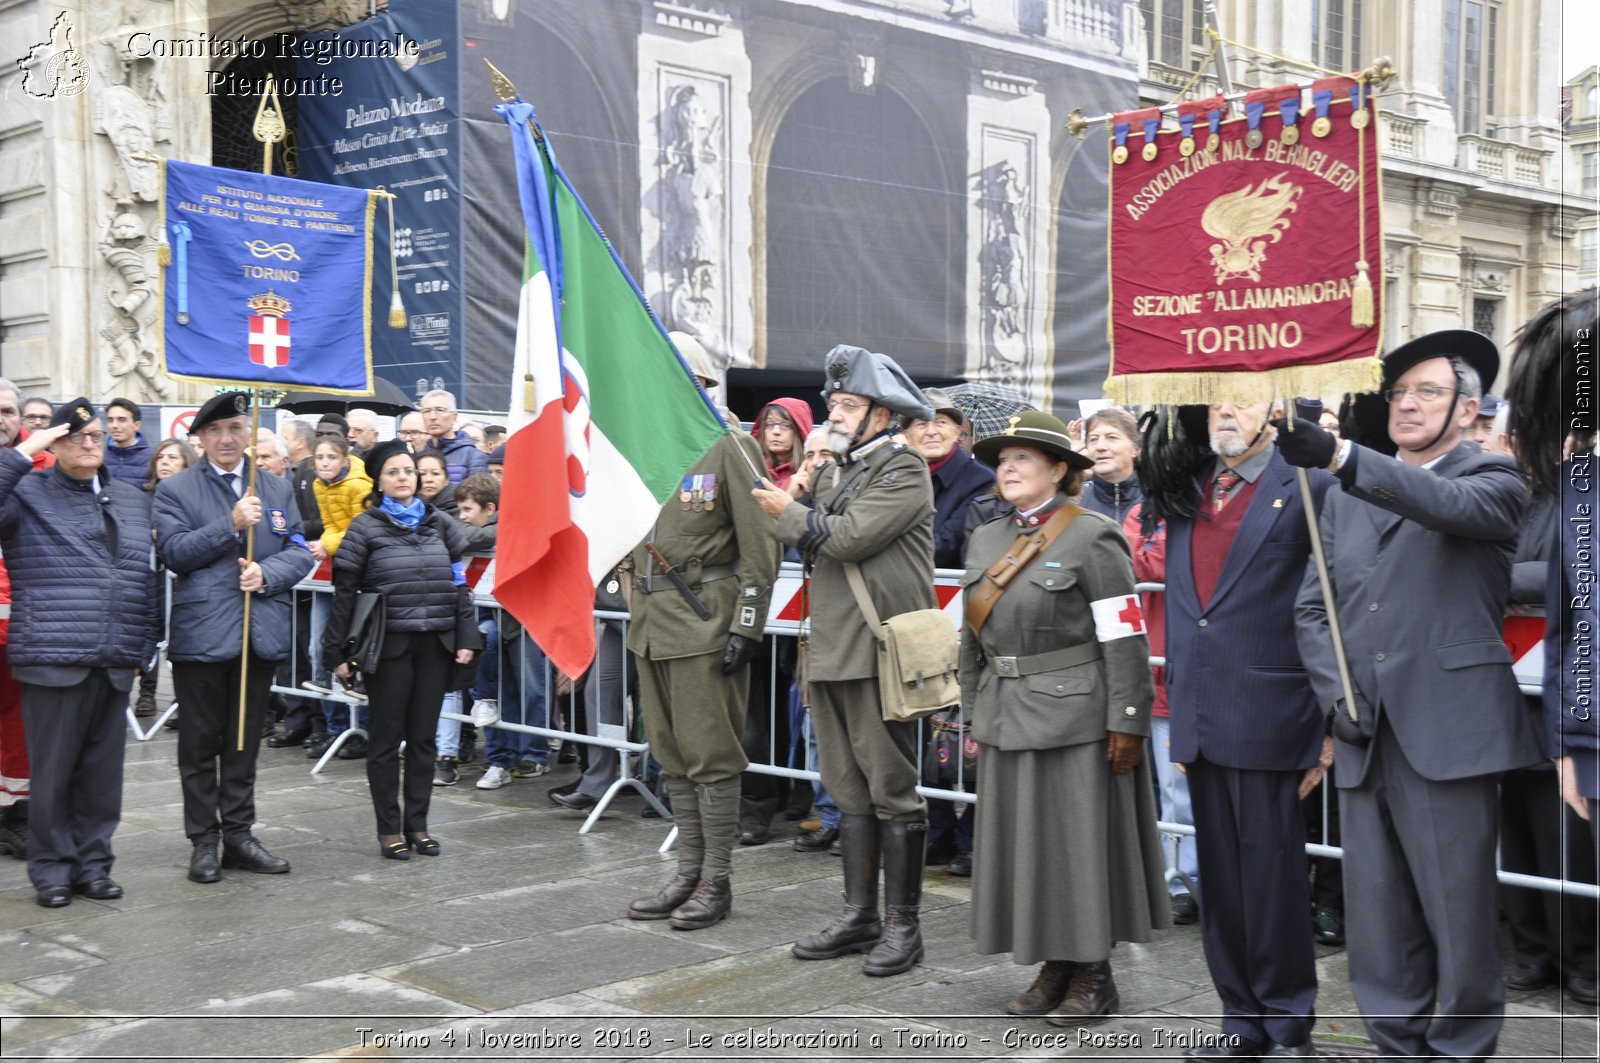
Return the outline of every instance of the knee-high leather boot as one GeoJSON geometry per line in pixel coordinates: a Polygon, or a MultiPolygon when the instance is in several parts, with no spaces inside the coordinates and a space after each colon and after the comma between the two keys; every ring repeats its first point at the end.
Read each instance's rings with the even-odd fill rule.
{"type": "Polygon", "coordinates": [[[691,895],[671,913],[670,922],[673,928],[683,930],[703,929],[722,921],[731,911],[731,852],[737,836],[741,786],[740,778],[736,777],[696,787],[700,832],[704,853],[700,876],[691,895]]]}
{"type": "Polygon", "coordinates": [[[926,821],[907,822],[881,821],[879,827],[884,869],[886,912],[883,937],[867,956],[862,970],[869,976],[888,976],[903,973],[922,960],[924,952],[919,920],[927,829],[926,821]]]}
{"type": "Polygon", "coordinates": [[[662,774],[661,779],[668,795],[678,833],[677,848],[678,872],[655,896],[637,899],[630,904],[627,913],[629,918],[639,920],[659,920],[669,918],[673,911],[691,896],[700,880],[705,851],[696,788],[687,778],[662,774]]]}
{"type": "Polygon", "coordinates": [[[792,949],[792,954],[800,959],[813,960],[828,959],[869,949],[879,941],[883,929],[878,910],[879,833],[877,817],[869,815],[842,815],[840,825],[840,842],[844,868],[844,913],[834,924],[822,932],[800,938],[792,949]]]}

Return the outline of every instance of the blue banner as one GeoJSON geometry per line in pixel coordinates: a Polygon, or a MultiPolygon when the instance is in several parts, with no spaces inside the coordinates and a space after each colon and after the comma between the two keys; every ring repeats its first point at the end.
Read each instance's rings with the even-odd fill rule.
{"type": "Polygon", "coordinates": [[[372,222],[376,197],[365,191],[187,163],[168,162],[166,180],[166,227],[172,255],[165,282],[164,347],[165,371],[173,377],[358,394],[371,393],[372,222]],[[353,305],[367,308],[367,313],[350,313],[353,305]]]}
{"type": "MultiPolygon", "coordinates": [[[[393,58],[348,54],[300,60],[301,73],[337,76],[343,88],[338,95],[307,96],[297,100],[300,176],[333,184],[385,189],[393,194],[395,278],[383,259],[378,270],[373,341],[376,372],[416,398],[434,386],[452,390],[463,405],[469,405],[462,364],[466,332],[462,271],[459,35],[456,0],[395,0],[387,12],[332,34],[342,45],[401,40],[415,44],[415,53],[393,58]],[[391,328],[387,319],[396,280],[403,310],[403,328],[391,328]]],[[[307,54],[315,53],[317,38],[306,39],[307,54]]]]}

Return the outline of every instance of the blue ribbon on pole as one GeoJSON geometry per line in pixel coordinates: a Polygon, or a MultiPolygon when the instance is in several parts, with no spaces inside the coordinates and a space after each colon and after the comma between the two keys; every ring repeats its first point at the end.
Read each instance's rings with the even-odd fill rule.
{"type": "Polygon", "coordinates": [[[171,223],[174,263],[177,280],[177,312],[176,319],[179,324],[189,323],[188,301],[188,244],[193,236],[188,222],[179,220],[171,223]]]}

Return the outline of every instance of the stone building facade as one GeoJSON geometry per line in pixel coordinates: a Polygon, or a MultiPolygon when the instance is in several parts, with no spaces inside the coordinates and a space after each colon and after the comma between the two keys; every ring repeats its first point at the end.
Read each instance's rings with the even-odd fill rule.
{"type": "MultiPolygon", "coordinates": [[[[925,378],[979,378],[1013,385],[1041,403],[1097,394],[1104,373],[1105,145],[1097,130],[1081,141],[1064,131],[1074,107],[1091,114],[1169,100],[1207,52],[1200,0],[459,0],[463,30],[489,43],[508,34],[541,62],[512,76],[532,98],[545,65],[572,71],[573,98],[540,113],[582,112],[584,129],[565,155],[607,175],[591,205],[666,324],[695,334],[730,366],[800,367],[841,339],[890,350],[925,378]],[[887,126],[903,133],[891,145],[870,142],[887,126]]],[[[0,371],[31,392],[178,401],[194,394],[159,375],[159,156],[208,162],[239,146],[212,144],[216,99],[205,94],[207,72],[228,67],[228,55],[158,62],[127,46],[134,33],[225,42],[350,25],[386,5],[365,0],[23,0],[0,7],[0,41],[25,42],[0,70],[0,371]]],[[[1382,94],[1388,331],[1391,342],[1439,327],[1476,326],[1504,343],[1535,307],[1580,283],[1577,231],[1593,231],[1593,202],[1572,185],[1559,108],[1557,0],[1230,0],[1221,11],[1222,34],[1279,55],[1316,58],[1331,69],[1354,69],[1385,53],[1399,73],[1382,94]]],[[[1279,84],[1306,73],[1276,60],[1234,52],[1228,66],[1236,87],[1279,84]]]]}

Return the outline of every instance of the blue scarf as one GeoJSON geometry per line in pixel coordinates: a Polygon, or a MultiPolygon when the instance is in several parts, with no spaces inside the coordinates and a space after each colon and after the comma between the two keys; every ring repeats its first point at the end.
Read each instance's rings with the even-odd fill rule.
{"type": "Polygon", "coordinates": [[[415,529],[419,526],[426,510],[425,502],[414,496],[409,503],[402,504],[384,494],[379,508],[398,523],[408,528],[415,529]]]}

